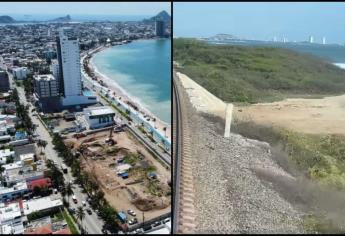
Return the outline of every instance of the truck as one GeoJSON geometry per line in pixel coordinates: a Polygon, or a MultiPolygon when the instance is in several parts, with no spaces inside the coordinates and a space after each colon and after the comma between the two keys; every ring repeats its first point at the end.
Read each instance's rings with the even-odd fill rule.
{"type": "Polygon", "coordinates": [[[64,163],[63,165],[62,163],[61,168],[64,174],[65,172],[65,174],[68,173],[68,170],[66,165],[64,163]]]}

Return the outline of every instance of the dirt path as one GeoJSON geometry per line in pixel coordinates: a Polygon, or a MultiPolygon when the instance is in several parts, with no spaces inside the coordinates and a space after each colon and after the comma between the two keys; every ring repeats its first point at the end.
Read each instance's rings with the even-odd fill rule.
{"type": "Polygon", "coordinates": [[[241,120],[250,120],[257,123],[282,127],[296,131],[314,134],[318,133],[327,134],[345,134],[345,95],[328,97],[320,99],[287,99],[282,101],[270,103],[262,103],[249,106],[235,107],[234,110],[234,117],[241,120]]]}

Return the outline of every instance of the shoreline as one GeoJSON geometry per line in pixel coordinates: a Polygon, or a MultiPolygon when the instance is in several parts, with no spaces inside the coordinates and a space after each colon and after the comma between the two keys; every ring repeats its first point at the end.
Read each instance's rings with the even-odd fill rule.
{"type": "MultiPolygon", "coordinates": [[[[167,122],[163,121],[147,108],[144,102],[140,101],[140,99],[132,95],[128,92],[120,85],[115,80],[108,77],[107,75],[103,74],[95,64],[93,60],[95,54],[119,45],[112,45],[110,46],[102,46],[94,51],[90,50],[93,52],[88,51],[82,58],[83,62],[84,62],[88,54],[89,58],[87,65],[92,73],[93,72],[97,80],[92,81],[96,82],[101,85],[103,85],[99,83],[101,79],[105,85],[106,84],[108,90],[112,96],[114,91],[116,96],[122,98],[124,102],[128,102],[134,104],[138,109],[139,113],[147,116],[152,119],[150,119],[150,123],[154,123],[154,126],[157,130],[162,132],[162,134],[170,140],[171,140],[171,125],[167,122]],[[166,132],[162,131],[164,127],[168,128],[166,132]],[[153,118],[156,122],[151,122],[153,118]],[[165,136],[165,132],[168,135],[165,136]]],[[[140,39],[131,41],[146,40],[152,40],[150,39],[140,39]]]]}

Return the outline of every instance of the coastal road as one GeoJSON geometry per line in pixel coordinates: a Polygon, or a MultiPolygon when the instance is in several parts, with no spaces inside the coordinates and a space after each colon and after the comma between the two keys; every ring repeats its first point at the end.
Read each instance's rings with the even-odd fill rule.
{"type": "MultiPolygon", "coordinates": [[[[52,139],[50,135],[38,118],[35,116],[33,116],[31,110],[33,107],[31,106],[29,110],[29,114],[31,118],[33,123],[37,125],[36,134],[38,134],[40,139],[47,141],[47,145],[44,151],[47,158],[52,160],[56,162],[60,167],[63,162],[61,157],[59,157],[57,153],[53,148],[52,139]]],[[[99,218],[95,212],[91,208],[92,212],[92,215],[89,215],[85,210],[85,217],[82,222],[84,229],[90,234],[102,234],[102,229],[104,224],[103,220],[99,218]]],[[[86,201],[87,195],[82,192],[82,188],[75,184],[73,184],[73,191],[78,200],[78,204],[74,204],[71,197],[69,203],[71,207],[77,208],[78,206],[82,206],[82,201],[86,201]]],[[[30,104],[26,101],[24,89],[21,87],[17,87],[19,97],[21,102],[25,105],[30,104]]],[[[66,182],[73,181],[74,179],[71,174],[71,170],[68,166],[68,173],[63,175],[66,182]]],[[[89,208],[87,203],[87,207],[83,209],[89,208]]]]}

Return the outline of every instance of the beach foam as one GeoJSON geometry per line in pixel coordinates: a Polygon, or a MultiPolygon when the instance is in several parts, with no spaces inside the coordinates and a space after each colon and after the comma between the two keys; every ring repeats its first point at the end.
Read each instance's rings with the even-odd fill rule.
{"type": "Polygon", "coordinates": [[[335,65],[343,69],[345,69],[345,63],[332,63],[335,65]]]}

